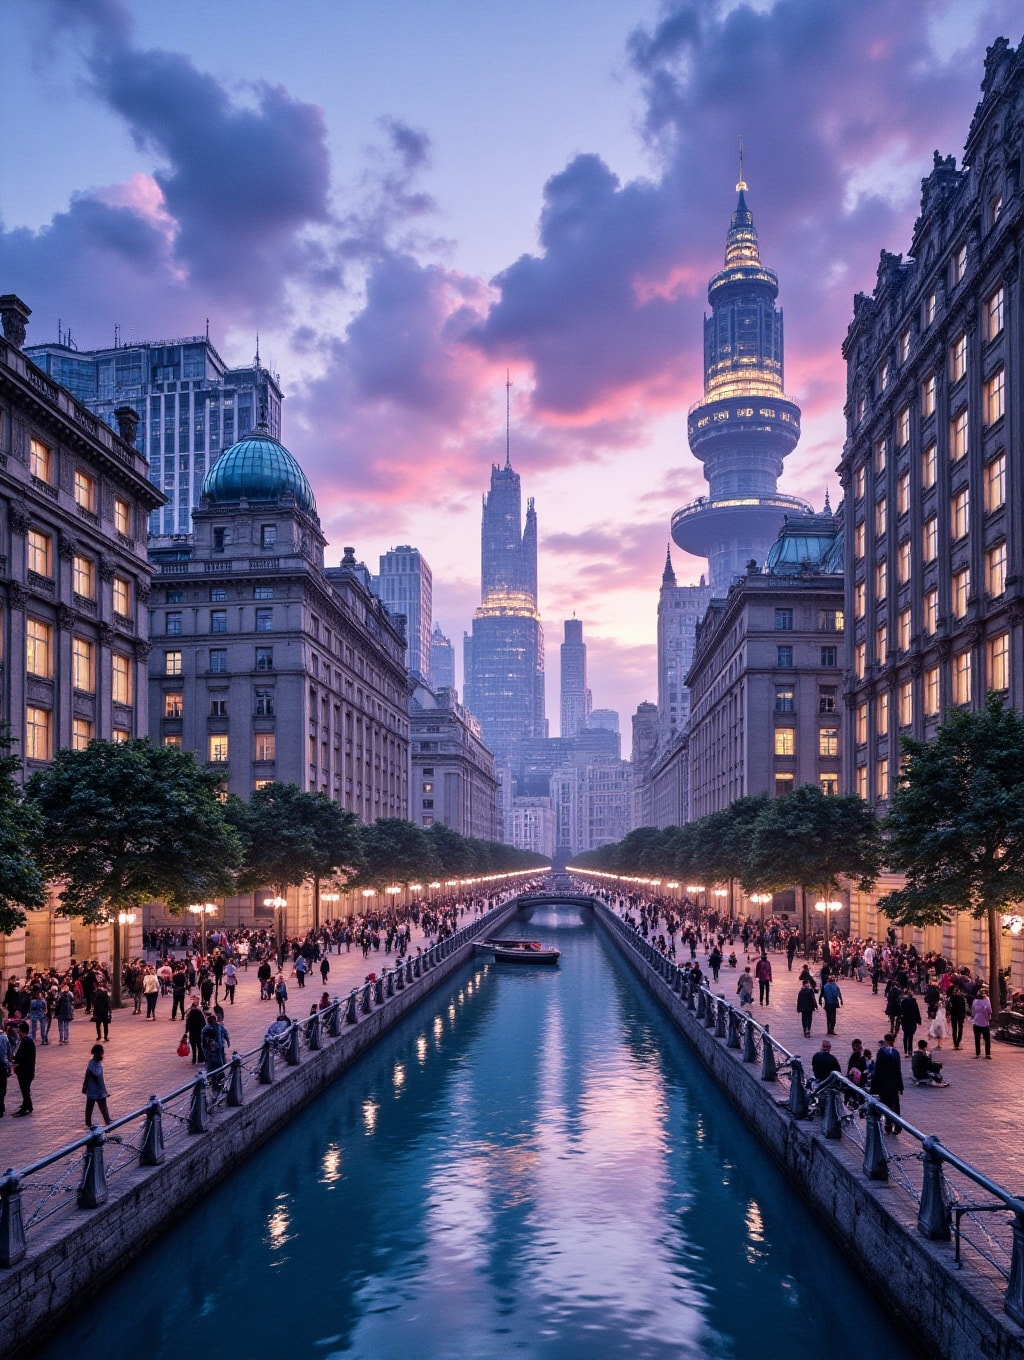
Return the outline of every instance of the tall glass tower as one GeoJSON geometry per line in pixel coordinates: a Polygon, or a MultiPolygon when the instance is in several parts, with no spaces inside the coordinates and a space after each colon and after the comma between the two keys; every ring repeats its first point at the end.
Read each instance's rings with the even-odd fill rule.
{"type": "Polygon", "coordinates": [[[775,305],[778,289],[777,275],[761,262],[752,214],[747,206],[741,165],[737,204],[727,236],[724,268],[710,279],[707,293],[712,314],[704,320],[704,397],[688,413],[688,440],[694,456],[703,462],[710,493],[676,511],[672,518],[672,540],[688,553],[708,559],[712,594],[724,595],[735,576],[742,574],[751,558],[762,563],[788,512],[807,513],[811,508],[803,500],[776,492],[784,458],[796,446],[800,433],[800,408],[783,393],[783,317],[775,305]]]}

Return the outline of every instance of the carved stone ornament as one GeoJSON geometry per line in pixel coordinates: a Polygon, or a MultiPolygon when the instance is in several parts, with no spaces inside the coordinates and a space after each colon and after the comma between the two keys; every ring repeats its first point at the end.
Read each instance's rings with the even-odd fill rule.
{"type": "Polygon", "coordinates": [[[136,594],[138,599],[143,603],[147,602],[150,598],[152,586],[150,582],[147,580],[139,582],[136,588],[136,594]]]}
{"type": "Polygon", "coordinates": [[[60,558],[67,561],[72,559],[78,552],[79,548],[79,543],[73,536],[62,533],[59,538],[58,547],[58,554],[60,558]]]}
{"type": "Polygon", "coordinates": [[[135,641],[134,648],[136,660],[143,663],[147,661],[152,651],[152,643],[140,639],[135,641]]]}
{"type": "Polygon", "coordinates": [[[1024,622],[1024,602],[1018,601],[1014,601],[1009,606],[1007,610],[1007,616],[1011,625],[1017,626],[1024,622]]]}
{"type": "Polygon", "coordinates": [[[11,582],[8,588],[8,601],[10,606],[15,609],[23,610],[26,606],[28,596],[24,587],[19,582],[11,582]]]}
{"type": "Polygon", "coordinates": [[[11,531],[22,534],[27,532],[31,522],[26,506],[21,502],[15,502],[10,505],[8,513],[8,524],[11,531]]]}
{"type": "Polygon", "coordinates": [[[77,613],[71,608],[65,604],[61,604],[58,609],[58,626],[63,631],[71,631],[77,620],[77,613]]]}
{"type": "Polygon", "coordinates": [[[104,622],[99,625],[99,634],[100,640],[103,645],[109,646],[115,641],[116,635],[115,631],[109,623],[104,622]]]}
{"type": "Polygon", "coordinates": [[[107,582],[111,581],[115,574],[115,564],[111,559],[101,556],[98,566],[99,575],[101,580],[107,582]]]}
{"type": "Polygon", "coordinates": [[[940,661],[944,662],[948,662],[952,654],[952,642],[948,639],[942,639],[938,645],[938,653],[940,661]]]}
{"type": "Polygon", "coordinates": [[[984,637],[984,626],[979,622],[974,622],[968,626],[965,632],[966,637],[971,646],[976,646],[981,643],[984,637]]]}
{"type": "Polygon", "coordinates": [[[911,660],[909,669],[912,677],[916,679],[920,678],[923,672],[923,660],[919,657],[915,657],[911,660]]]}

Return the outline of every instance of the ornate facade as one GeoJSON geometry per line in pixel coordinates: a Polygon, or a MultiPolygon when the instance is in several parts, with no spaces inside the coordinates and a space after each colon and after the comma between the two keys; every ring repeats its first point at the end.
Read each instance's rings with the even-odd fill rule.
{"type": "Polygon", "coordinates": [[[498,786],[493,756],[482,741],[479,722],[459,703],[454,688],[434,690],[417,683],[409,704],[412,772],[410,799],[410,819],[423,828],[441,824],[465,837],[499,841],[498,786]]]}

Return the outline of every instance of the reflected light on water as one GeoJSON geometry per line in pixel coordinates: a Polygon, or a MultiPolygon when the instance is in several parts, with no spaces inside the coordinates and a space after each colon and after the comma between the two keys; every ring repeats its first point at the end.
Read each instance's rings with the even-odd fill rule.
{"type": "Polygon", "coordinates": [[[427,1040],[424,1034],[417,1036],[415,1047],[418,1061],[421,1065],[425,1062],[427,1053],[427,1040]]]}
{"type": "Polygon", "coordinates": [[[453,1002],[448,1009],[448,1014],[450,1022],[454,1022],[456,1018],[456,1007],[453,1002]]]}
{"type": "Polygon", "coordinates": [[[291,1217],[287,1196],[280,1196],[277,1201],[268,1219],[265,1239],[272,1251],[279,1251],[293,1238],[290,1231],[291,1223],[291,1217]]]}
{"type": "Polygon", "coordinates": [[[440,1041],[443,1035],[443,1020],[441,1016],[437,1015],[434,1020],[433,1027],[433,1033],[436,1041],[440,1041]]]}
{"type": "Polygon", "coordinates": [[[367,1134],[373,1134],[376,1128],[379,1109],[379,1105],[373,1100],[367,1100],[363,1102],[362,1111],[364,1128],[367,1134]]]}
{"type": "Polygon", "coordinates": [[[744,1219],[747,1232],[747,1242],[745,1246],[745,1254],[747,1261],[750,1265],[756,1265],[768,1257],[764,1222],[760,1208],[756,1201],[748,1200],[744,1219]]]}
{"type": "Polygon", "coordinates": [[[404,1065],[400,1063],[396,1063],[392,1075],[392,1083],[397,1093],[405,1084],[406,1076],[404,1065]]]}
{"type": "Polygon", "coordinates": [[[341,1150],[339,1145],[333,1143],[325,1150],[322,1161],[322,1173],[320,1179],[321,1184],[332,1184],[341,1178],[341,1150]]]}

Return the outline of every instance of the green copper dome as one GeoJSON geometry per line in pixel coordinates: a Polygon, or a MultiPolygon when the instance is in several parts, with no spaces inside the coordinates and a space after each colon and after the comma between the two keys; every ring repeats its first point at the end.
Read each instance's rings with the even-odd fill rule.
{"type": "Polygon", "coordinates": [[[236,502],[243,498],[255,502],[272,501],[283,495],[291,494],[299,508],[316,517],[316,505],[314,495],[306,476],[290,452],[277,440],[270,435],[265,423],[260,423],[247,435],[226,450],[206,475],[202,493],[215,504],[236,502]]]}

